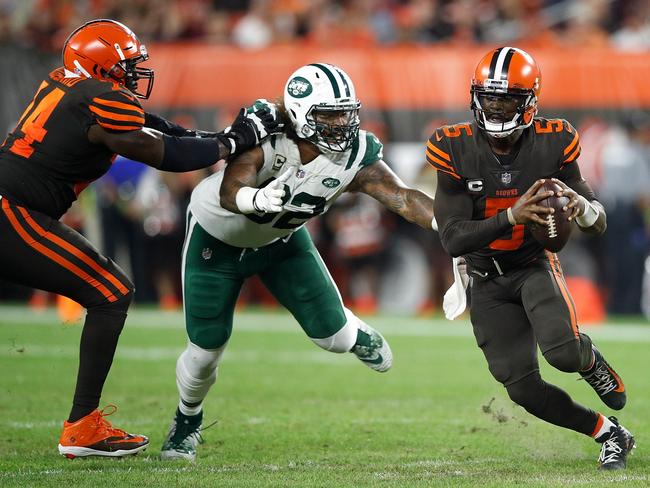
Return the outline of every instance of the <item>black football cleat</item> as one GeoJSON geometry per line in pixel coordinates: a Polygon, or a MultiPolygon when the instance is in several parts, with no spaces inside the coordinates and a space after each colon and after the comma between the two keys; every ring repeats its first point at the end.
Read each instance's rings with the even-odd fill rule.
{"type": "Polygon", "coordinates": [[[620,410],[626,405],[626,395],[624,383],[619,376],[607,362],[595,346],[592,346],[595,359],[594,364],[590,370],[581,372],[580,373],[583,379],[594,389],[605,405],[614,410],[620,410]]]}
{"type": "Polygon", "coordinates": [[[615,417],[608,417],[615,424],[610,431],[595,439],[598,442],[602,444],[601,450],[598,461],[600,470],[612,470],[625,469],[628,454],[636,447],[635,441],[633,436],[626,428],[619,424],[615,417]]]}

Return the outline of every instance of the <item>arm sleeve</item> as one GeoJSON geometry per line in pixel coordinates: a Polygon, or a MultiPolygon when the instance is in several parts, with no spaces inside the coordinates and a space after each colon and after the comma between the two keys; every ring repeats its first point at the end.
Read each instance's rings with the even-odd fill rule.
{"type": "Polygon", "coordinates": [[[581,175],[579,167],[576,161],[576,164],[564,165],[559,172],[557,178],[563,182],[577,193],[585,198],[589,201],[593,201],[597,199],[595,193],[589,184],[581,175]]]}
{"type": "Polygon", "coordinates": [[[197,134],[193,131],[185,128],[158,115],[153,113],[145,112],[145,127],[154,129],[166,135],[180,137],[185,136],[189,136],[191,137],[197,134]]]}
{"type": "Polygon", "coordinates": [[[156,114],[145,112],[145,127],[154,129],[166,135],[178,137],[190,137],[213,138],[218,137],[221,133],[191,129],[187,129],[156,114]]]}
{"type": "Polygon", "coordinates": [[[182,172],[191,171],[204,168],[210,166],[215,163],[220,159],[220,141],[216,138],[180,137],[163,134],[164,152],[162,163],[158,169],[170,172],[182,172]]]}
{"type": "Polygon", "coordinates": [[[444,248],[451,256],[455,257],[479,250],[485,247],[512,228],[509,222],[505,211],[500,212],[496,215],[487,219],[479,220],[472,220],[473,208],[472,197],[465,193],[461,183],[445,171],[439,171],[437,187],[434,205],[434,214],[438,223],[441,240],[444,248]]]}
{"type": "Polygon", "coordinates": [[[136,99],[123,92],[115,89],[114,91],[103,93],[93,97],[88,106],[91,113],[96,123],[109,132],[124,132],[136,130],[140,130],[144,125],[145,121],[145,116],[144,111],[136,99]]]}

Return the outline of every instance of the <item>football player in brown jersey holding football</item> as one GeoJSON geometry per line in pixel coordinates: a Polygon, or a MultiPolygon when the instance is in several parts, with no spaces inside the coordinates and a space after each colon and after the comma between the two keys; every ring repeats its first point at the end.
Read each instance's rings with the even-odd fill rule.
{"type": "Polygon", "coordinates": [[[558,194],[569,198],[569,216],[583,232],[599,234],[606,230],[606,215],[589,185],[581,176],[577,161],[580,152],[579,135],[567,120],[535,117],[542,76],[538,65],[530,55],[518,48],[502,47],[489,52],[478,64],[471,85],[471,105],[475,121],[437,128],[427,143],[426,158],[438,171],[435,212],[443,245],[453,257],[464,257],[470,279],[470,316],[477,343],[485,355],[491,375],[504,386],[512,400],[540,419],[591,436],[602,445],[599,461],[601,469],[624,469],[628,454],[634,446],[634,438],[617,420],[577,404],[561,389],[544,381],[540,375],[537,354],[538,346],[548,363],[563,372],[579,372],[607,406],[617,410],[624,407],[626,398],[623,382],[586,335],[579,331],[575,310],[556,255],[546,251],[530,234],[530,224],[545,225],[550,208],[538,204],[554,192],[537,192],[544,180],[552,178],[563,188],[558,194]]]}
{"type": "Polygon", "coordinates": [[[117,457],[136,453],[147,447],[148,437],[135,435],[113,427],[104,417],[112,412],[98,411],[100,396],[133,295],[134,285],[114,262],[101,254],[82,236],[59,221],[83,188],[109,170],[116,153],[164,171],[183,172],[208,167],[223,158],[236,155],[252,147],[277,127],[273,105],[257,103],[251,110],[242,109],[232,125],[223,132],[215,133],[189,131],[158,116],[144,112],[138,100],[150,96],[154,72],[138,65],[148,59],[146,48],[128,27],[114,20],[100,19],[85,23],[70,35],[63,46],[63,67],[54,70],[42,83],[14,129],[0,149],[0,276],[6,280],[69,297],[87,309],[81,340],[79,368],[72,409],[59,440],[59,452],[69,458],[94,455],[117,457]],[[139,92],[139,83],[147,86],[139,92]]]}

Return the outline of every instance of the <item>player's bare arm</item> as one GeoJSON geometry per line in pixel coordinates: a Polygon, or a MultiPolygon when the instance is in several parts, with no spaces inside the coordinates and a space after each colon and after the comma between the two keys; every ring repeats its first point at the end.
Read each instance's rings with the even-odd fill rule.
{"type": "Polygon", "coordinates": [[[349,191],[358,191],[369,195],[377,200],[387,208],[410,222],[416,223],[423,228],[432,229],[434,199],[427,194],[419,190],[408,187],[388,166],[384,161],[379,161],[374,164],[368,166],[358,172],[349,188],[349,191]]]}
{"type": "Polygon", "coordinates": [[[236,202],[236,196],[239,190],[244,187],[254,187],[256,183],[256,175],[262,165],[264,156],[261,148],[257,147],[242,154],[229,163],[225,169],[223,180],[220,192],[220,202],[222,207],[230,211],[237,213],[242,213],[238,208],[236,202]]]}

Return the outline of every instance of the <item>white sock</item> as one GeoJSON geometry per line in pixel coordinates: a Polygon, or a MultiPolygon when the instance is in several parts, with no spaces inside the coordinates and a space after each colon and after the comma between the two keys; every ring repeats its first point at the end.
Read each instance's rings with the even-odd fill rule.
{"type": "Polygon", "coordinates": [[[225,348],[225,344],[219,348],[207,350],[189,342],[186,349],[177,360],[176,369],[176,382],[180,397],[179,408],[181,413],[188,416],[196,415],[201,412],[203,402],[210,388],[216,382],[218,363],[225,348]]]}
{"type": "Polygon", "coordinates": [[[186,416],[194,416],[199,414],[202,410],[203,401],[190,407],[185,404],[181,398],[179,401],[178,408],[181,413],[186,416]]]}
{"type": "Polygon", "coordinates": [[[597,423],[596,429],[592,435],[593,439],[597,439],[606,433],[608,433],[615,425],[613,422],[603,415],[599,414],[600,417],[597,423]],[[597,426],[600,424],[600,427],[597,426]]]}

